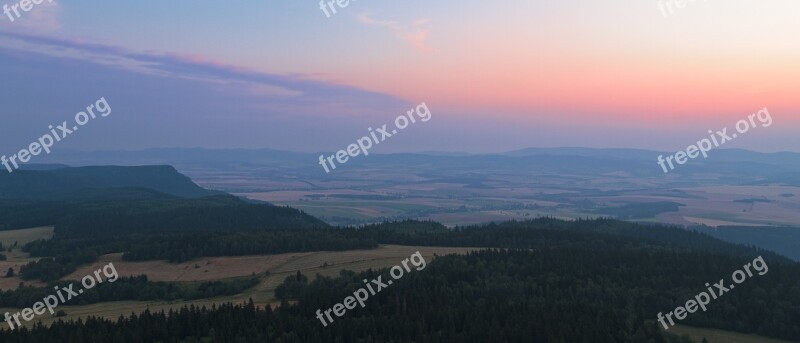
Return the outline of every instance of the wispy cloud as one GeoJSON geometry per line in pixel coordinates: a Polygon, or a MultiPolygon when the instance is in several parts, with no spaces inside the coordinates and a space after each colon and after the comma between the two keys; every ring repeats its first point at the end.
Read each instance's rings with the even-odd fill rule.
{"type": "Polygon", "coordinates": [[[249,94],[264,97],[301,97],[307,102],[325,101],[340,102],[345,98],[349,102],[378,98],[386,100],[397,99],[392,97],[348,86],[318,80],[312,75],[291,74],[287,75],[263,73],[227,64],[198,55],[141,53],[129,51],[122,48],[51,37],[4,31],[0,31],[0,50],[13,51],[24,54],[37,54],[59,59],[76,60],[134,73],[152,76],[198,81],[224,87],[239,89],[249,94]]]}
{"type": "Polygon", "coordinates": [[[432,20],[428,18],[423,18],[416,20],[411,25],[404,25],[397,21],[374,19],[367,13],[361,13],[358,17],[358,21],[363,24],[385,28],[391,31],[394,35],[410,44],[420,51],[429,52],[434,50],[427,43],[431,30],[432,20]]]}
{"type": "Polygon", "coordinates": [[[286,149],[319,149],[320,142],[331,144],[352,137],[354,128],[363,130],[364,125],[406,108],[410,102],[387,94],[321,80],[319,75],[267,73],[234,66],[199,55],[181,55],[134,51],[113,46],[0,30],[0,61],[5,82],[0,83],[0,101],[4,107],[3,113],[15,113],[0,116],[0,125],[3,129],[0,145],[14,146],[29,139],[39,127],[64,117],[85,99],[103,95],[115,104],[115,120],[106,122],[64,146],[85,148],[95,142],[112,142],[119,147],[188,146],[211,146],[216,145],[259,147],[268,146],[286,149]]]}

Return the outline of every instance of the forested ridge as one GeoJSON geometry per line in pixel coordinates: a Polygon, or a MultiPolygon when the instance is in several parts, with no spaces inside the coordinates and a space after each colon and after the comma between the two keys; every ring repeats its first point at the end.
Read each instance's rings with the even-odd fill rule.
{"type": "Polygon", "coordinates": [[[79,167],[55,166],[38,170],[21,169],[9,174],[4,173],[0,174],[0,199],[27,200],[40,201],[85,199],[90,195],[93,199],[100,195],[105,196],[109,194],[103,190],[126,188],[133,188],[157,190],[160,194],[184,198],[197,198],[225,193],[204,189],[196,184],[188,177],[178,172],[174,167],[166,165],[154,165],[150,166],[93,166],[79,167]]]}
{"type": "Polygon", "coordinates": [[[678,252],[702,251],[744,256],[750,256],[754,253],[763,254],[782,261],[790,261],[786,257],[758,248],[724,242],[701,232],[660,225],[645,225],[612,219],[599,218],[595,219],[563,220],[545,217],[523,221],[512,221],[454,228],[450,230],[436,222],[410,220],[369,225],[360,228],[359,232],[384,244],[432,246],[479,247],[549,249],[553,243],[581,245],[591,241],[612,242],[620,247],[627,246],[634,248],[669,249],[678,252]]]}
{"type": "Polygon", "coordinates": [[[22,268],[21,275],[24,279],[55,280],[74,271],[80,265],[95,261],[100,255],[124,251],[126,260],[146,260],[163,259],[180,262],[203,256],[229,256],[327,250],[369,249],[378,246],[375,241],[332,228],[323,222],[296,209],[263,204],[250,204],[231,196],[214,196],[198,199],[162,198],[149,200],[135,199],[105,203],[93,201],[72,204],[71,211],[58,212],[53,239],[33,241],[22,248],[32,256],[44,258],[22,268]]]}
{"type": "MultiPolygon", "coordinates": [[[[496,250],[437,257],[423,270],[411,272],[368,300],[365,308],[357,307],[325,328],[316,317],[316,310],[329,308],[364,285],[362,280],[388,274],[388,270],[356,272],[344,271],[337,278],[317,277],[310,281],[302,275],[287,277],[277,292],[285,301],[276,309],[258,309],[250,303],[242,306],[226,305],[219,308],[188,308],[168,313],[147,313],[114,321],[91,319],[74,323],[57,323],[48,328],[38,327],[0,336],[0,342],[43,342],[70,341],[95,342],[476,342],[678,342],[658,328],[654,314],[679,305],[703,289],[703,283],[725,277],[749,259],[725,254],[618,248],[602,243],[558,247],[545,251],[517,250],[496,250]]],[[[800,341],[798,304],[800,300],[800,270],[796,263],[768,261],[771,272],[748,281],[711,303],[708,311],[691,314],[683,323],[800,341]]]]}
{"type": "MultiPolygon", "coordinates": [[[[316,251],[336,251],[375,248],[379,244],[438,246],[548,249],[554,240],[564,244],[581,244],[588,240],[617,240],[616,244],[625,244],[638,248],[711,251],[734,254],[750,254],[754,249],[745,246],[726,243],[701,233],[663,226],[648,226],[608,219],[566,221],[549,218],[449,229],[436,222],[405,221],[379,224],[358,228],[332,228],[312,219],[304,220],[306,215],[297,210],[266,205],[238,204],[249,208],[245,210],[217,204],[221,199],[202,199],[194,202],[213,201],[213,205],[194,207],[181,202],[176,212],[162,206],[153,212],[153,205],[142,205],[145,211],[134,207],[125,208],[125,215],[113,215],[121,209],[103,209],[101,215],[91,211],[72,215],[66,223],[56,228],[56,235],[53,239],[31,242],[22,248],[33,256],[43,258],[24,267],[20,276],[26,279],[55,280],[74,271],[79,265],[89,263],[102,254],[122,252],[125,260],[137,261],[162,259],[174,262],[181,262],[201,257],[230,256],[316,251]],[[226,216],[234,216],[240,225],[229,224],[213,225],[225,221],[226,216]],[[212,218],[205,222],[188,220],[195,214],[200,218],[212,218]],[[629,237],[637,240],[620,241],[619,237],[629,237]],[[163,218],[161,223],[153,218],[163,218]]],[[[781,256],[765,251],[763,253],[776,259],[786,260],[781,256]]]]}

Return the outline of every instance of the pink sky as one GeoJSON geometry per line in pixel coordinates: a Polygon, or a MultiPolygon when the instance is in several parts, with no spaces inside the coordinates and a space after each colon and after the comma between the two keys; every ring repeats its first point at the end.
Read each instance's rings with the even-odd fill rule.
{"type": "MultiPolygon", "coordinates": [[[[0,20],[0,30],[41,37],[52,37],[80,44],[106,46],[136,54],[175,56],[188,63],[258,75],[262,73],[353,87],[413,104],[424,101],[436,108],[438,122],[411,143],[394,147],[399,150],[420,150],[439,143],[441,150],[499,150],[537,146],[585,145],[638,147],[671,150],[708,129],[724,127],[766,106],[777,120],[769,135],[736,144],[758,150],[798,150],[800,121],[800,2],[793,0],[696,1],[664,17],[656,0],[627,0],[612,2],[510,0],[502,2],[436,2],[413,0],[401,3],[353,2],[328,19],[313,3],[249,3],[230,6],[207,4],[193,8],[150,0],[133,3],[116,0],[97,4],[59,3],[13,23],[0,20]],[[463,140],[467,137],[496,137],[497,133],[483,131],[488,127],[504,133],[489,146],[463,140]],[[430,137],[440,133],[456,135],[443,144],[430,137]],[[636,132],[650,131],[653,140],[643,141],[636,132]],[[526,134],[535,131],[539,139],[526,134]]],[[[246,105],[266,112],[245,114],[243,118],[279,118],[287,128],[303,126],[320,139],[311,146],[335,145],[403,109],[351,96],[323,101],[323,95],[341,97],[351,92],[329,92],[319,87],[312,101],[306,101],[313,92],[284,85],[250,85],[246,93],[297,99],[299,103],[246,105]],[[334,115],[343,122],[331,124],[334,115]],[[342,125],[332,133],[331,125],[342,125]]],[[[33,48],[6,41],[7,48],[41,52],[64,57],[74,51],[33,48]]],[[[264,141],[265,148],[283,145],[282,141],[264,141]]],[[[248,147],[261,141],[247,140],[248,147]]]]}

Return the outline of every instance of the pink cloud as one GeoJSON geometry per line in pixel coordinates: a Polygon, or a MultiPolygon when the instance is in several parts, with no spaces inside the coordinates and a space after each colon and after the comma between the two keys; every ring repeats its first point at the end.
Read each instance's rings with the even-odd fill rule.
{"type": "Polygon", "coordinates": [[[397,21],[387,20],[380,20],[371,18],[369,14],[363,13],[358,16],[358,22],[368,25],[383,27],[393,32],[399,38],[407,42],[420,51],[427,52],[434,51],[428,44],[427,41],[430,35],[432,20],[428,18],[422,18],[415,21],[410,25],[403,25],[397,21]]]}

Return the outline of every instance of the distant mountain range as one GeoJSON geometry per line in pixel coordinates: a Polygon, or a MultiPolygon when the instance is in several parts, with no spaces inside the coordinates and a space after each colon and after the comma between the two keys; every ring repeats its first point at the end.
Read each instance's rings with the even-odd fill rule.
{"type": "MultiPolygon", "coordinates": [[[[246,162],[261,163],[278,160],[300,162],[307,164],[310,157],[313,164],[319,155],[329,155],[334,152],[320,152],[310,153],[285,151],[269,149],[216,149],[194,148],[160,148],[156,149],[107,151],[86,151],[64,150],[38,159],[50,163],[76,165],[105,165],[178,164],[201,163],[241,163],[246,162]]],[[[391,153],[387,154],[371,153],[372,157],[396,157],[409,158],[414,156],[421,157],[450,158],[472,158],[498,156],[513,157],[548,156],[567,156],[601,158],[610,158],[642,161],[655,165],[657,156],[675,153],[640,149],[612,148],[558,147],[560,148],[528,148],[506,152],[494,153],[476,153],[431,151],[408,153],[391,153]]],[[[800,153],[788,152],[765,153],[739,149],[716,149],[709,153],[708,163],[745,161],[765,163],[786,164],[800,166],[800,153]]]]}
{"type": "MultiPolygon", "coordinates": [[[[529,148],[504,153],[484,154],[450,153],[440,152],[373,154],[352,158],[342,170],[356,170],[367,168],[374,170],[394,170],[411,166],[435,174],[445,171],[463,173],[482,172],[488,170],[495,172],[504,171],[598,176],[619,172],[639,177],[657,177],[662,179],[665,175],[656,160],[659,155],[667,156],[673,153],[636,149],[548,148],[529,148]]],[[[331,153],[303,153],[264,149],[227,149],[175,148],[132,151],[104,151],[92,152],[62,151],[43,157],[40,161],[78,166],[85,165],[172,165],[184,172],[198,169],[224,171],[229,170],[249,170],[261,167],[279,168],[297,177],[304,177],[325,175],[318,163],[318,156],[331,153]]],[[[718,149],[710,151],[708,159],[698,158],[678,167],[668,175],[713,177],[720,184],[739,184],[772,183],[800,186],[800,153],[785,152],[773,153],[763,153],[737,149],[718,149]]]]}

